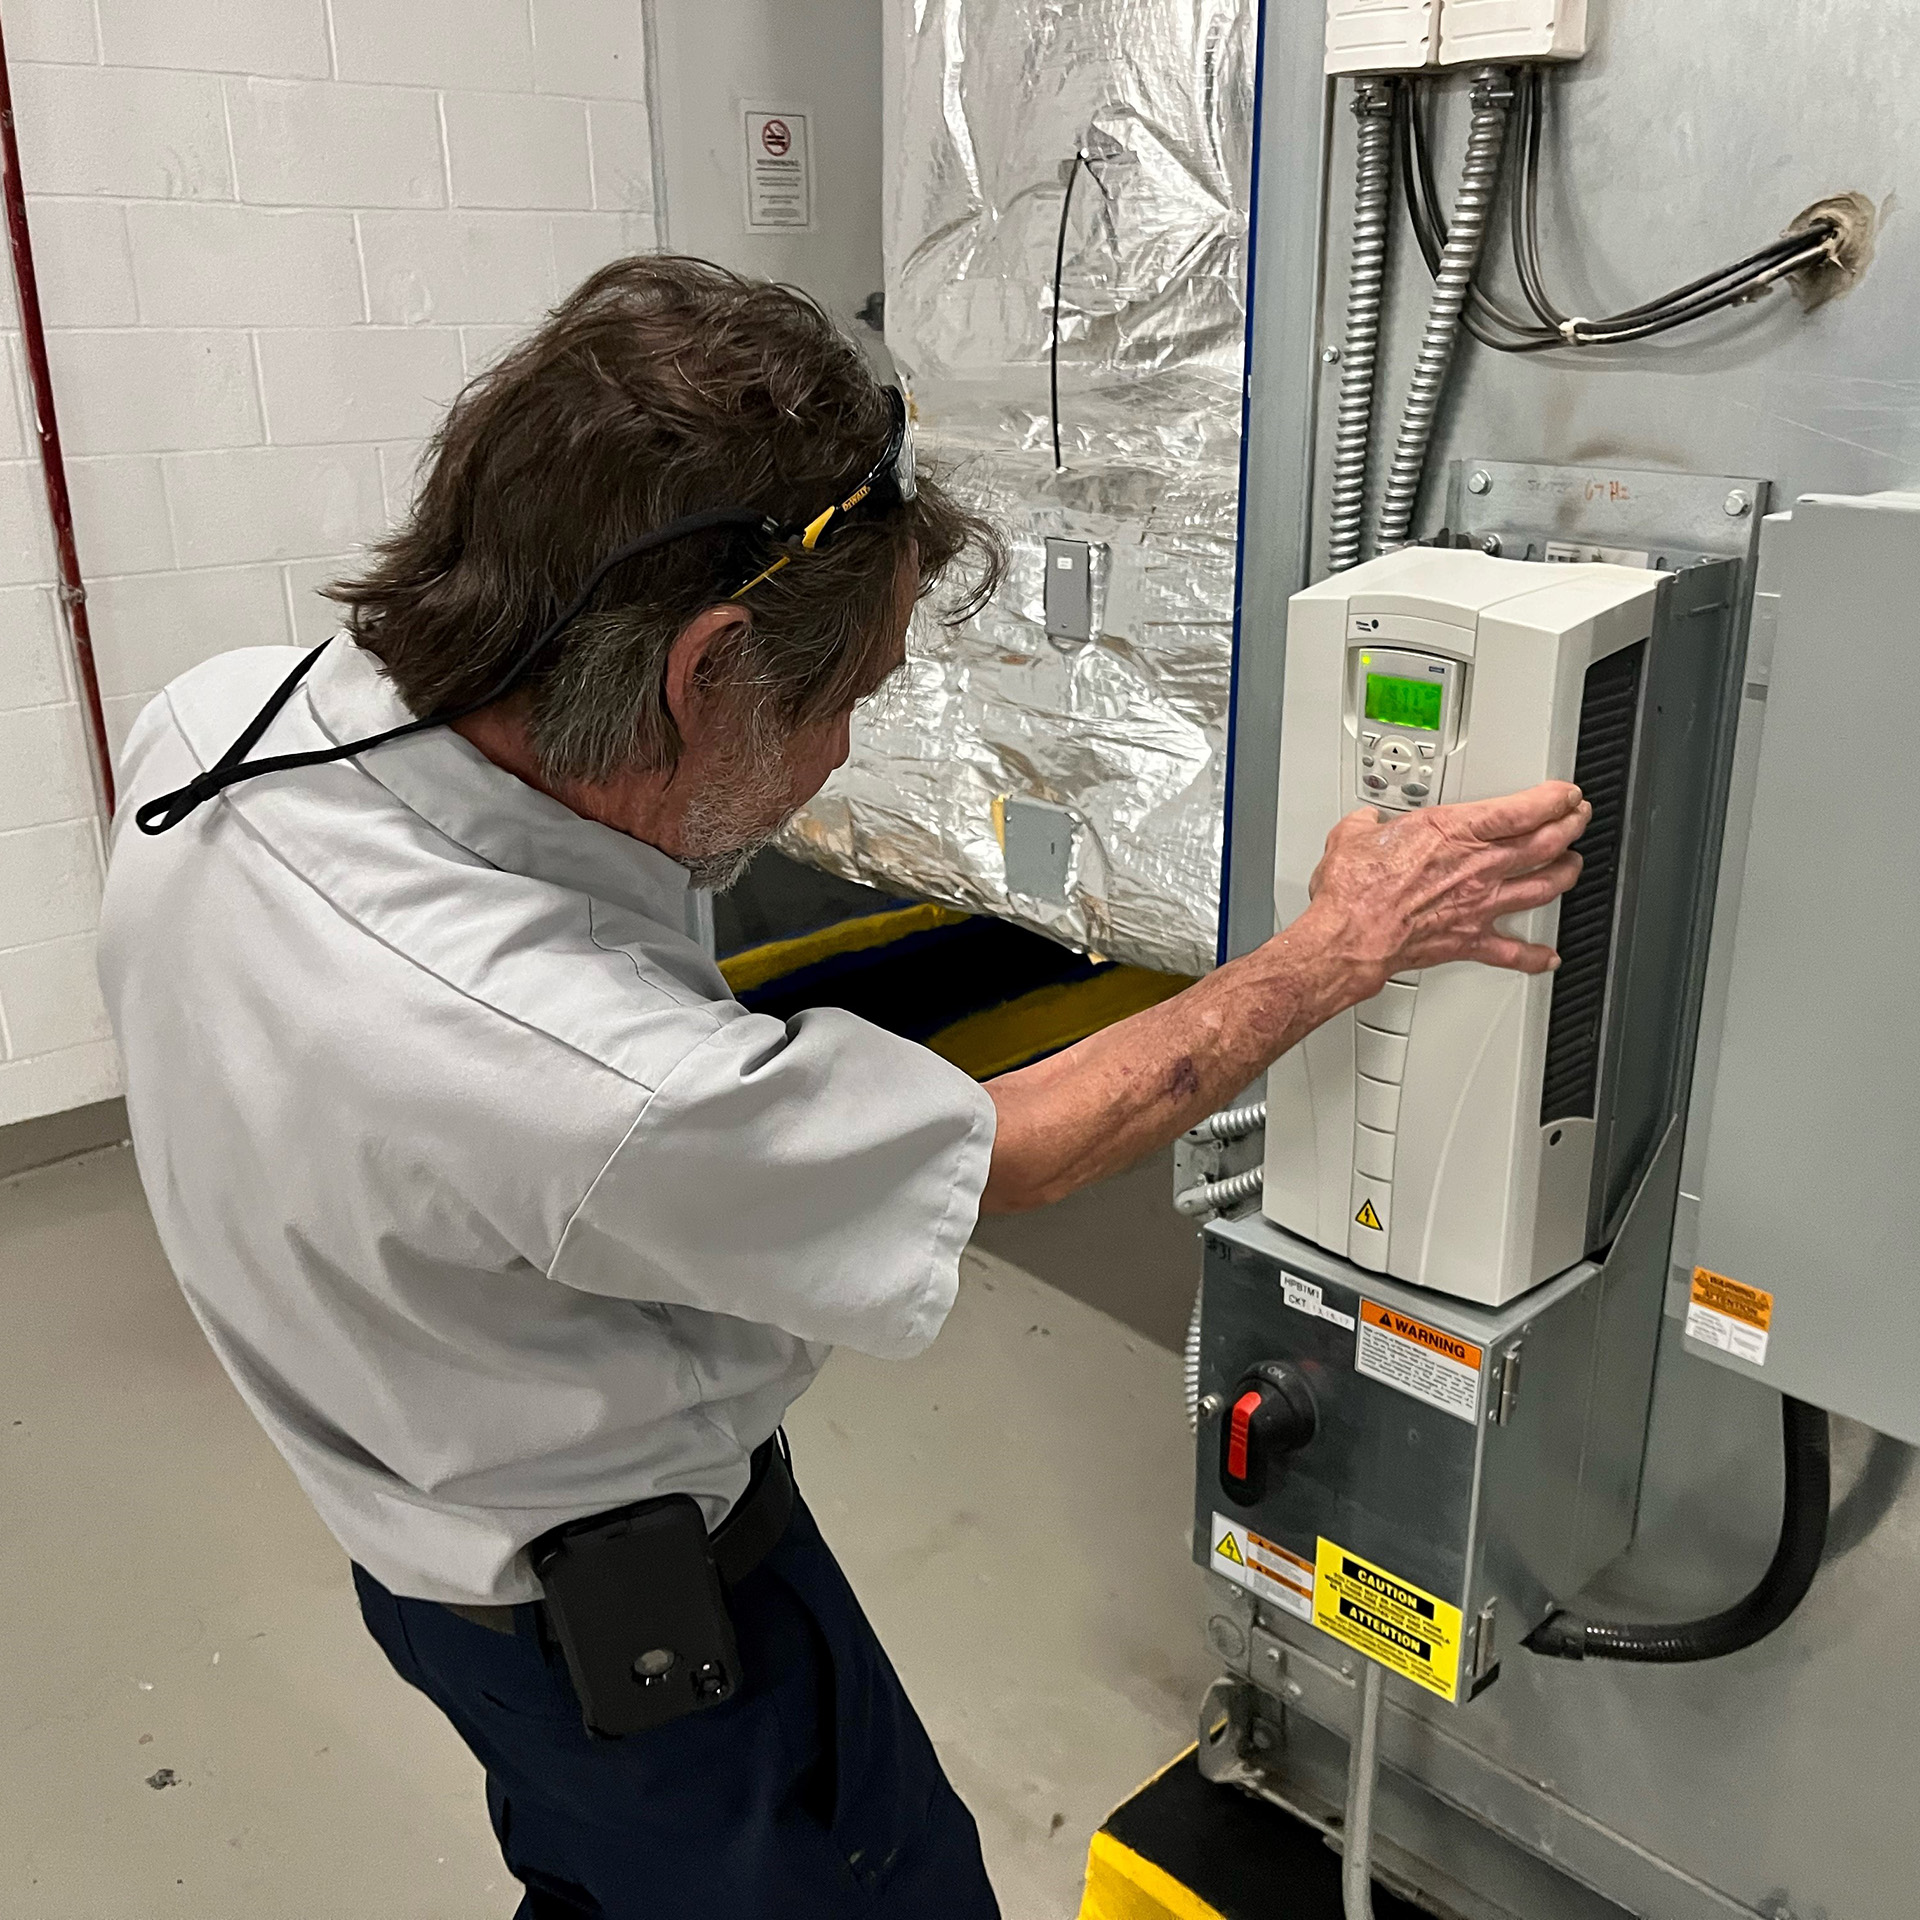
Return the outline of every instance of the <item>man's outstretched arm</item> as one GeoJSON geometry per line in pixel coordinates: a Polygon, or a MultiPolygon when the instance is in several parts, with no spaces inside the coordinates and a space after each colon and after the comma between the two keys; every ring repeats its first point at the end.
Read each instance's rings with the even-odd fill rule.
{"type": "Polygon", "coordinates": [[[981,1211],[1006,1214],[1040,1207],[1135,1164],[1232,1099],[1308,1033],[1342,1010],[1374,997],[1392,975],[1462,960],[1538,974],[1559,964],[1553,949],[1524,943],[1498,931],[1496,921],[1549,904],[1574,884],[1582,863],[1570,850],[1592,815],[1576,787],[1553,782],[1512,797],[1393,816],[1365,808],[1341,821],[1329,838],[1306,913],[1258,950],[1223,966],[1184,992],[1036,1065],[997,1078],[988,1087],[998,1112],[998,1129],[981,1211]]]}

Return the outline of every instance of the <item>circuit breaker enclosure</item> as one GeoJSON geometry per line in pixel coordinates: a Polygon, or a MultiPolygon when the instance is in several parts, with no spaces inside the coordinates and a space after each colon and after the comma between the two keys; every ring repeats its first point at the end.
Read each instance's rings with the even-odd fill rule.
{"type": "Polygon", "coordinates": [[[1920,1028],[1909,980],[1920,943],[1920,837],[1896,783],[1875,771],[1880,743],[1897,739],[1920,699],[1920,494],[1806,497],[1766,527],[1739,757],[1751,783],[1751,815],[1735,812],[1714,937],[1706,1023],[1675,1253],[1673,1308],[1691,1352],[1910,1443],[1920,1443],[1920,1316],[1916,1316],[1913,1250],[1920,1242],[1920,1191],[1910,1145],[1920,1131],[1920,1028]]]}
{"type": "Polygon", "coordinates": [[[1462,1703],[1487,1686],[1527,1633],[1625,1548],[1632,1538],[1677,1177],[1678,1127],[1670,1131],[1606,1263],[1583,1263],[1520,1301],[1494,1309],[1446,1299],[1361,1270],[1256,1216],[1212,1225],[1205,1234],[1194,1557],[1257,1604],[1262,1625],[1286,1638],[1333,1640],[1394,1670],[1442,1700],[1462,1703]],[[1300,1451],[1267,1464],[1259,1500],[1238,1505],[1223,1478],[1221,1437],[1240,1385],[1256,1367],[1277,1361],[1303,1374],[1317,1409],[1317,1431],[1300,1451]]]}

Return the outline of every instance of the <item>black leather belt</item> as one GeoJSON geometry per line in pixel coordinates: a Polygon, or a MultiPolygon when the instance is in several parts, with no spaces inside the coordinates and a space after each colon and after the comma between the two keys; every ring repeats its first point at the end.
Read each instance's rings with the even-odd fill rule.
{"type": "MultiPolygon", "coordinates": [[[[783,1434],[777,1434],[753,1453],[750,1484],[720,1526],[709,1535],[709,1545],[716,1571],[725,1586],[737,1585],[756,1569],[785,1533],[793,1512],[795,1488],[783,1434]]],[[[471,1605],[441,1602],[446,1609],[468,1622],[504,1635],[516,1635],[519,1607],[511,1605],[471,1605]]]]}

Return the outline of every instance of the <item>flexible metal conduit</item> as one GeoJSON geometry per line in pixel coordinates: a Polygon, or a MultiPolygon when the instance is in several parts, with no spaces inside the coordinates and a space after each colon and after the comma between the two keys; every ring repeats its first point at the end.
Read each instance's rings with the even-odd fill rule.
{"type": "Polygon", "coordinates": [[[1202,1340],[1202,1321],[1204,1290],[1203,1284],[1196,1291],[1186,1336],[1183,1367],[1183,1382],[1189,1432],[1197,1432],[1199,1416],[1202,1340]]]}
{"type": "Polygon", "coordinates": [[[36,434],[53,533],[58,575],[57,590],[69,636],[90,734],[91,760],[104,815],[110,817],[116,804],[111,753],[92,646],[84,583],[80,568],[41,311],[15,129],[3,27],[0,27],[0,186],[3,190],[10,254],[35,417],[36,434]]]}
{"type": "Polygon", "coordinates": [[[1223,1211],[1259,1194],[1263,1187],[1263,1169],[1254,1168],[1218,1181],[1204,1182],[1189,1189],[1177,1196],[1174,1203],[1176,1211],[1184,1217],[1194,1218],[1223,1211]]]}
{"type": "Polygon", "coordinates": [[[1200,1124],[1194,1131],[1204,1133],[1220,1143],[1231,1143],[1244,1139],[1265,1126],[1268,1114],[1268,1102],[1260,1101],[1214,1114],[1200,1124]]]}
{"type": "Polygon", "coordinates": [[[1563,1659],[1599,1659],[1658,1664],[1682,1664],[1722,1658],[1755,1645],[1780,1627],[1801,1604],[1819,1571],[1828,1535],[1830,1500],[1830,1437],[1827,1413],[1786,1395],[1782,1399],[1784,1478],[1782,1520],[1774,1557],[1757,1585],[1737,1603],[1713,1616],[1675,1624],[1593,1621],[1568,1612],[1556,1612],[1522,1643],[1533,1653],[1563,1659]]]}
{"type": "Polygon", "coordinates": [[[1329,565],[1333,572],[1348,570],[1362,559],[1369,457],[1372,445],[1380,329],[1391,227],[1394,132],[1392,86],[1384,79],[1368,78],[1357,83],[1353,108],[1357,123],[1357,165],[1351,261],[1342,361],[1341,387],[1332,466],[1332,501],[1329,534],[1329,565]]]}
{"type": "Polygon", "coordinates": [[[1462,183],[1436,278],[1424,335],[1401,424],[1383,501],[1379,534],[1380,551],[1391,551],[1408,543],[1441,400],[1461,332],[1462,317],[1483,250],[1497,193],[1513,94],[1511,76],[1503,69],[1485,68],[1473,76],[1471,128],[1462,183]]]}

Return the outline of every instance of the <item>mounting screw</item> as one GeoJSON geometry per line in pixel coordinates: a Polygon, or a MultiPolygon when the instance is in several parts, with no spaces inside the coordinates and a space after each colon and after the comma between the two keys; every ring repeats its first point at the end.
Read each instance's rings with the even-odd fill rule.
{"type": "Polygon", "coordinates": [[[1499,556],[1503,550],[1502,543],[1498,535],[1488,534],[1480,541],[1480,550],[1490,556],[1499,556]]]}
{"type": "Polygon", "coordinates": [[[1483,496],[1490,492],[1493,484],[1491,475],[1485,471],[1476,469],[1468,476],[1467,485],[1469,492],[1477,496],[1483,496]]]}
{"type": "Polygon", "coordinates": [[[1321,357],[1324,364],[1331,365],[1340,363],[1342,356],[1342,349],[1336,345],[1329,345],[1323,348],[1321,357]]]}
{"type": "Polygon", "coordinates": [[[1724,502],[1724,511],[1729,518],[1738,519],[1747,516],[1751,510],[1752,503],[1747,493],[1742,490],[1734,490],[1728,494],[1724,502]]]}
{"type": "Polygon", "coordinates": [[[1197,1410],[1201,1420],[1210,1420],[1217,1417],[1224,1409],[1225,1404],[1223,1396],[1216,1393],[1209,1393],[1199,1401],[1197,1410]]]}

